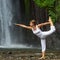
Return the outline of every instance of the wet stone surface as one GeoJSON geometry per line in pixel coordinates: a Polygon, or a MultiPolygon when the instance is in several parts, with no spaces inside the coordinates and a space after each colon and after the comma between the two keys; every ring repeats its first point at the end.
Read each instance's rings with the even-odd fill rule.
{"type": "MultiPolygon", "coordinates": [[[[39,60],[40,56],[41,58],[41,53],[35,52],[26,52],[14,51],[0,51],[0,60],[39,60]]],[[[46,59],[44,60],[60,60],[60,52],[47,52],[46,55],[46,59]]]]}

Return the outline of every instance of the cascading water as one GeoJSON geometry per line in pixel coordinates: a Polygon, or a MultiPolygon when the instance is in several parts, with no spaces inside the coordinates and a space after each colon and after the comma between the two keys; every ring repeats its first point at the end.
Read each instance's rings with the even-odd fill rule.
{"type": "Polygon", "coordinates": [[[24,3],[25,5],[24,0],[0,0],[0,48],[37,48],[35,47],[40,48],[40,39],[37,39],[37,37],[33,35],[31,31],[27,30],[25,30],[25,29],[14,25],[14,23],[22,23],[28,25],[29,21],[30,20],[27,20],[25,16],[26,16],[26,12],[27,12],[25,8],[25,7],[24,3]]]}
{"type": "Polygon", "coordinates": [[[8,45],[12,44],[11,43],[10,39],[9,26],[9,22],[11,18],[11,17],[8,16],[12,14],[9,12],[6,2],[7,4],[6,0],[0,0],[0,5],[1,3],[0,8],[0,10],[1,14],[0,12],[1,17],[0,15],[1,20],[1,24],[2,34],[1,33],[2,37],[3,42],[2,40],[1,43],[1,44],[8,45]]]}
{"type": "MultiPolygon", "coordinates": [[[[16,13],[17,14],[19,15],[21,14],[17,11],[19,11],[19,7],[17,6],[18,9],[16,9],[16,5],[18,5],[19,0],[18,1],[14,0],[0,0],[0,26],[1,24],[0,30],[1,34],[0,32],[0,40],[1,38],[0,43],[0,47],[3,48],[28,48],[33,46],[30,46],[24,45],[24,38],[22,30],[22,29],[21,27],[19,33],[17,30],[19,29],[17,28],[14,30],[15,29],[11,26],[13,26],[13,19],[17,17],[14,17],[16,13]],[[15,5],[11,3],[13,3],[13,2],[16,3],[15,5]],[[9,28],[11,27],[12,27],[13,28],[9,28]],[[11,30],[12,30],[14,31],[10,31],[11,30]],[[16,2],[14,2],[14,1],[15,1],[16,2]],[[15,34],[15,32],[16,32],[16,33],[15,34]]],[[[21,18],[21,17],[20,16],[20,18],[21,18]]],[[[21,21],[20,20],[20,22],[21,22],[21,21]]]]}
{"type": "Polygon", "coordinates": [[[0,14],[1,26],[1,45],[8,46],[11,44],[10,34],[9,29],[9,24],[11,23],[12,15],[11,11],[10,11],[8,6],[6,6],[10,3],[6,0],[0,0],[0,14]],[[7,5],[7,3],[8,3],[8,4],[7,5]]]}

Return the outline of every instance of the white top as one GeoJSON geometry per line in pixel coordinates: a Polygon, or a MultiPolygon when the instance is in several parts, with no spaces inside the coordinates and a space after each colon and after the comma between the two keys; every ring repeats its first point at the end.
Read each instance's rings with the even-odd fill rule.
{"type": "Polygon", "coordinates": [[[36,24],[36,29],[35,31],[32,27],[33,34],[34,33],[36,36],[41,37],[42,32],[38,26],[36,24]]]}
{"type": "Polygon", "coordinates": [[[36,24],[36,30],[35,30],[32,28],[33,33],[37,36],[41,38],[45,38],[49,35],[50,35],[56,30],[55,27],[56,26],[51,26],[49,31],[43,31],[45,32],[41,31],[41,30],[36,24]]]}

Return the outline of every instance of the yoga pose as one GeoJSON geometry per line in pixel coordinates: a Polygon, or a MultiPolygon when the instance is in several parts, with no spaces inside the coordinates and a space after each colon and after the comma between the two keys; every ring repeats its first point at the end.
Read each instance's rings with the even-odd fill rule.
{"type": "Polygon", "coordinates": [[[40,38],[41,40],[42,53],[42,57],[38,59],[45,59],[45,55],[46,47],[46,37],[51,34],[55,31],[55,26],[54,26],[52,21],[50,16],[48,22],[42,23],[37,25],[35,20],[30,21],[30,26],[27,26],[23,24],[16,24],[14,25],[20,26],[24,28],[32,30],[34,34],[40,38]],[[48,31],[41,31],[40,27],[45,26],[43,25],[48,25],[46,24],[50,24],[50,30],[48,31]]]}

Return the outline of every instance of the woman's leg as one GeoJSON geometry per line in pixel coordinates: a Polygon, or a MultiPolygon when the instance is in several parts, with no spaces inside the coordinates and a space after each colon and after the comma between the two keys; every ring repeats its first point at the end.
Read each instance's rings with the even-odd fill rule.
{"type": "Polygon", "coordinates": [[[46,49],[46,40],[45,39],[41,39],[41,43],[42,51],[43,53],[46,49]]]}
{"type": "Polygon", "coordinates": [[[52,21],[50,17],[49,19],[50,25],[50,30],[48,31],[42,32],[43,37],[45,37],[53,33],[54,31],[55,33],[56,28],[55,30],[55,26],[54,26],[52,21]]]}
{"type": "Polygon", "coordinates": [[[45,55],[46,47],[46,40],[45,39],[41,39],[41,43],[42,51],[42,57],[38,59],[45,59],[45,55]]]}

